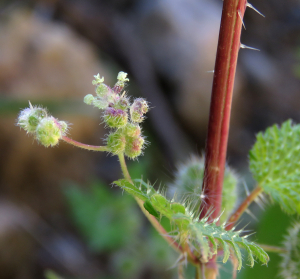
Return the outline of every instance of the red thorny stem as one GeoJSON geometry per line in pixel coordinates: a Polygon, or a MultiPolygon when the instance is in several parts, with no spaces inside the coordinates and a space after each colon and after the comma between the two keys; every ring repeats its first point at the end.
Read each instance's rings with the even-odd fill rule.
{"type": "MultiPolygon", "coordinates": [[[[203,186],[205,196],[201,213],[201,217],[205,216],[211,209],[213,211],[209,218],[213,219],[219,216],[221,208],[223,182],[228,138],[233,88],[236,69],[237,59],[240,47],[240,40],[242,24],[242,20],[246,8],[247,0],[224,0],[222,14],[219,37],[215,66],[212,93],[206,150],[205,168],[203,186]]],[[[214,258],[206,266],[206,279],[215,279],[218,273],[214,258]]]]}
{"type": "Polygon", "coordinates": [[[246,6],[246,0],[224,0],[216,60],[214,74],[210,111],[208,130],[208,134],[206,146],[206,156],[203,186],[205,197],[204,207],[201,216],[206,215],[209,210],[214,209],[213,213],[211,214],[211,218],[216,218],[220,213],[224,172],[227,148],[231,107],[232,99],[232,94],[238,54],[240,47],[240,39],[242,23],[242,19],[246,6]]]}

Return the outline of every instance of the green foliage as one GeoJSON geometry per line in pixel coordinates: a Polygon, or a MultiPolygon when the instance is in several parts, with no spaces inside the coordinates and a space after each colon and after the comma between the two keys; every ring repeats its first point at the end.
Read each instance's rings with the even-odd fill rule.
{"type": "Polygon", "coordinates": [[[71,215],[74,221],[77,225],[80,231],[87,241],[90,248],[94,251],[112,250],[120,247],[129,241],[133,241],[135,235],[139,229],[141,221],[140,216],[134,209],[134,201],[130,196],[113,195],[105,186],[100,183],[93,183],[88,191],[84,191],[77,186],[72,184],[68,187],[67,187],[65,192],[71,215]]]}
{"type": "Polygon", "coordinates": [[[291,120],[288,120],[279,127],[275,125],[269,128],[263,133],[259,133],[257,136],[257,140],[250,152],[250,169],[254,177],[257,181],[260,187],[267,193],[288,213],[296,213],[300,214],[300,148],[300,125],[293,125],[291,120]]]}
{"type": "MultiPolygon", "coordinates": [[[[169,249],[168,245],[160,235],[150,226],[142,227],[142,223],[140,212],[133,198],[128,195],[123,195],[118,191],[111,191],[108,186],[98,182],[94,182],[87,189],[83,189],[75,184],[71,184],[67,187],[65,192],[71,216],[78,230],[82,235],[88,245],[90,251],[109,259],[107,263],[107,268],[103,270],[100,278],[113,278],[132,279],[141,278],[142,274],[146,269],[149,278],[164,278],[168,279],[173,278],[174,269],[166,271],[166,267],[173,265],[176,259],[174,251],[169,249]]],[[[143,162],[140,164],[133,164],[132,171],[140,173],[143,162]]]]}
{"type": "Polygon", "coordinates": [[[161,216],[167,217],[175,228],[178,233],[174,236],[175,240],[179,240],[179,242],[188,240],[188,244],[191,245],[192,250],[195,250],[205,263],[206,262],[217,254],[218,248],[222,249],[224,254],[223,259],[224,264],[229,258],[230,254],[233,251],[239,262],[238,269],[240,269],[242,265],[242,257],[240,247],[244,248],[247,252],[250,265],[254,266],[254,256],[265,265],[268,261],[268,255],[256,244],[246,240],[246,237],[240,237],[241,231],[237,232],[225,230],[225,225],[221,226],[216,225],[218,219],[208,224],[208,217],[204,218],[199,221],[199,215],[192,211],[190,209],[188,204],[168,200],[165,196],[158,192],[148,183],[146,183],[141,180],[136,180],[136,184],[132,184],[124,179],[113,182],[132,195],[142,200],[146,203],[145,207],[149,213],[157,217],[157,213],[161,216]],[[152,214],[154,210],[156,214],[152,214]]]}
{"type": "Polygon", "coordinates": [[[287,250],[287,253],[281,253],[282,259],[280,266],[281,270],[280,274],[282,278],[296,279],[300,278],[300,223],[294,223],[292,227],[288,229],[288,233],[285,237],[285,240],[283,244],[285,249],[287,250]]]}
{"type": "MultiPolygon", "coordinates": [[[[184,201],[189,204],[189,209],[196,211],[195,215],[199,209],[203,199],[205,197],[202,189],[204,170],[204,158],[196,156],[192,156],[186,163],[180,165],[176,174],[174,183],[170,186],[171,190],[176,196],[178,200],[184,201]]],[[[236,187],[238,182],[237,176],[233,170],[226,166],[224,175],[224,179],[222,199],[222,209],[224,212],[220,219],[221,223],[225,222],[234,207],[236,203],[237,195],[236,187]]]]}

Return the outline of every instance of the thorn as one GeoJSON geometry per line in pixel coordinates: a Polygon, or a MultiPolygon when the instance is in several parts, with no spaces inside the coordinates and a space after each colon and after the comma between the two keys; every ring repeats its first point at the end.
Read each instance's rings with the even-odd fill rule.
{"type": "Polygon", "coordinates": [[[248,215],[252,217],[255,221],[259,221],[258,220],[254,214],[247,208],[245,211],[248,215]]]}
{"type": "Polygon", "coordinates": [[[257,197],[255,200],[254,198],[254,200],[259,207],[263,210],[265,210],[264,204],[263,204],[262,200],[257,197]]]}
{"type": "Polygon", "coordinates": [[[261,51],[259,49],[251,47],[245,45],[240,43],[240,48],[244,49],[248,49],[252,50],[261,51]]]}
{"type": "Polygon", "coordinates": [[[250,193],[247,185],[245,180],[243,180],[243,186],[244,186],[247,197],[251,194],[250,193]]]}
{"type": "Polygon", "coordinates": [[[255,11],[260,15],[264,17],[266,17],[254,7],[253,8],[253,4],[252,6],[251,4],[247,2],[246,7],[248,7],[254,10],[255,11]]]}
{"type": "Polygon", "coordinates": [[[210,70],[212,71],[205,71],[208,73],[214,73],[214,70],[210,70]]]}
{"type": "Polygon", "coordinates": [[[238,10],[238,14],[242,22],[242,24],[245,30],[246,30],[246,29],[243,19],[242,15],[240,10],[238,10]]]}

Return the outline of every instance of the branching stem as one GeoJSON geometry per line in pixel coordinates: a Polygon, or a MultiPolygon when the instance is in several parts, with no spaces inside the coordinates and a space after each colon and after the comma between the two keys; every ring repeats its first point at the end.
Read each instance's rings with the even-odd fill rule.
{"type": "MultiPolygon", "coordinates": [[[[183,249],[173,238],[169,236],[167,232],[161,225],[158,220],[145,209],[143,205],[144,203],[143,201],[135,197],[136,200],[141,209],[150,222],[153,226],[160,234],[177,252],[182,253],[183,253],[183,249]]],[[[133,182],[128,171],[124,155],[123,153],[122,153],[118,155],[122,171],[125,179],[129,181],[130,183],[134,183],[133,182]]],[[[188,260],[192,262],[197,262],[197,259],[191,255],[188,260]]]]}
{"type": "Polygon", "coordinates": [[[98,146],[90,145],[78,142],[65,136],[62,136],[62,140],[63,140],[68,143],[74,146],[88,150],[95,151],[108,151],[108,148],[105,146],[98,146]]]}
{"type": "Polygon", "coordinates": [[[244,212],[248,207],[255,199],[258,195],[262,193],[263,189],[259,186],[257,186],[250,194],[250,195],[245,198],[245,199],[230,217],[227,222],[226,229],[227,230],[228,230],[232,229],[235,224],[239,219],[244,212]]]}

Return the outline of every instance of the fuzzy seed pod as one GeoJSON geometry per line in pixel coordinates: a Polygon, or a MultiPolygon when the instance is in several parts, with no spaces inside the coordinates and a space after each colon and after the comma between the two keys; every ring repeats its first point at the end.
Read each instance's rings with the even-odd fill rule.
{"type": "Polygon", "coordinates": [[[106,109],[108,107],[109,103],[106,99],[102,99],[98,100],[100,99],[95,98],[93,102],[93,105],[98,108],[101,109],[106,109]]]}
{"type": "Polygon", "coordinates": [[[140,155],[141,155],[143,147],[145,141],[144,141],[143,137],[139,136],[137,137],[126,137],[126,144],[125,151],[125,155],[132,159],[134,159],[140,155]]]}
{"type": "Polygon", "coordinates": [[[56,119],[52,117],[48,117],[43,119],[42,119],[37,127],[36,132],[36,137],[39,142],[46,147],[50,146],[54,146],[58,143],[61,138],[63,134],[61,130],[60,125],[58,124],[56,119]]]}
{"type": "Polygon", "coordinates": [[[133,122],[140,123],[144,120],[144,114],[147,113],[149,108],[148,107],[147,101],[142,98],[136,98],[130,108],[130,111],[131,119],[133,122]]]}
{"type": "Polygon", "coordinates": [[[106,97],[109,93],[110,90],[108,86],[102,83],[96,87],[95,91],[97,95],[101,98],[106,97]]]}
{"type": "Polygon", "coordinates": [[[24,129],[27,133],[33,133],[35,132],[37,127],[41,120],[47,116],[47,113],[45,109],[38,107],[33,107],[30,103],[30,108],[27,108],[21,111],[18,118],[17,125],[24,129]]]}
{"type": "Polygon", "coordinates": [[[105,122],[109,127],[114,128],[119,128],[123,127],[127,124],[128,120],[128,116],[126,112],[120,109],[116,109],[111,107],[108,107],[105,112],[103,117],[105,122]]]}
{"type": "Polygon", "coordinates": [[[131,137],[136,137],[140,136],[141,133],[141,129],[139,125],[131,123],[129,123],[125,126],[125,130],[126,136],[131,137]]]}
{"type": "Polygon", "coordinates": [[[123,97],[120,97],[114,105],[114,108],[119,109],[121,109],[125,111],[126,110],[130,107],[130,103],[128,99],[128,97],[127,99],[124,95],[123,97]]]}
{"type": "Polygon", "coordinates": [[[95,99],[93,95],[91,94],[87,94],[84,98],[84,103],[86,103],[88,105],[94,104],[93,103],[95,99]]]}
{"type": "Polygon", "coordinates": [[[126,142],[125,136],[120,130],[118,131],[117,131],[108,135],[107,142],[107,146],[109,150],[112,154],[117,155],[123,152],[124,151],[126,142]]]}

